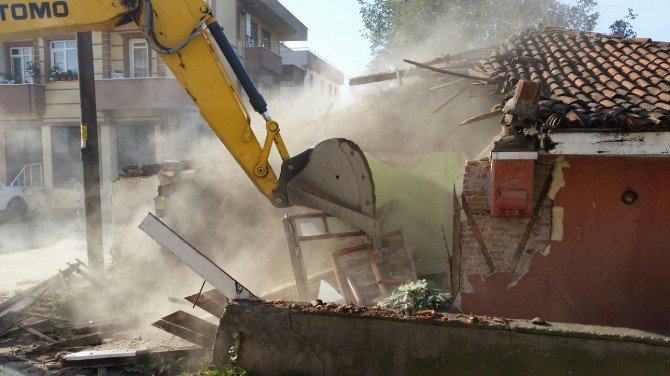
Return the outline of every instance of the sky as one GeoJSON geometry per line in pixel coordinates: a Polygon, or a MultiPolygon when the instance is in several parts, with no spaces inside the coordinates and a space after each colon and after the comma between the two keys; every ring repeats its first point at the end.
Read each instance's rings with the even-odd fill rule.
{"type": "MultiPolygon", "coordinates": [[[[356,0],[281,0],[279,1],[309,28],[309,40],[305,42],[288,42],[289,47],[307,47],[344,73],[346,79],[368,73],[366,68],[373,57],[370,53],[368,40],[362,36],[364,26],[359,12],[360,6],[356,0]]],[[[667,17],[670,12],[670,0],[599,0],[598,10],[601,15],[596,31],[606,33],[610,24],[615,20],[625,16],[630,6],[639,16],[632,23],[639,36],[661,41],[670,41],[670,24],[667,17]]],[[[346,102],[352,98],[347,87],[343,92],[343,100],[346,102]]],[[[567,3],[575,3],[579,0],[563,0],[567,3]]]]}

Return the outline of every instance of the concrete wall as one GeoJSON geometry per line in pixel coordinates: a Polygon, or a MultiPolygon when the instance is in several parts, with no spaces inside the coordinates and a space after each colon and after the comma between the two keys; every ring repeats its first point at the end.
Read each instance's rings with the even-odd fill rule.
{"type": "MultiPolygon", "coordinates": [[[[546,248],[544,242],[535,243],[535,249],[531,246],[522,276],[515,276],[514,271],[503,269],[485,278],[477,268],[481,267],[481,260],[469,260],[465,267],[467,278],[464,284],[470,292],[461,294],[463,311],[529,319],[536,316],[558,321],[629,327],[670,332],[670,302],[665,291],[670,281],[670,269],[667,264],[670,239],[667,223],[670,216],[670,197],[661,189],[670,183],[670,159],[645,157],[589,157],[567,156],[557,161],[549,196],[553,201],[550,222],[545,213],[539,224],[543,230],[551,221],[551,240],[546,248]],[[629,189],[640,195],[635,204],[627,205],[622,202],[622,194],[629,189]]],[[[494,244],[496,237],[510,250],[516,248],[517,240],[507,232],[504,222],[521,220],[494,219],[484,214],[479,222],[488,244],[494,244]]],[[[472,244],[469,240],[463,243],[463,254],[467,254],[472,244]]],[[[553,157],[545,157],[543,163],[552,162],[553,157]]],[[[467,232],[464,228],[463,234],[467,239],[467,232]]]]}
{"type": "Polygon", "coordinates": [[[348,317],[331,312],[321,313],[308,313],[282,308],[241,305],[229,305],[221,320],[214,350],[214,363],[224,364],[229,361],[228,349],[234,344],[233,334],[240,334],[239,364],[253,374],[266,375],[298,374],[305,375],[378,375],[539,374],[667,374],[670,370],[670,343],[667,337],[654,337],[645,333],[608,328],[553,324],[547,328],[541,328],[524,321],[511,322],[509,326],[501,324],[468,324],[451,315],[448,321],[369,317],[358,316],[348,317]]]}

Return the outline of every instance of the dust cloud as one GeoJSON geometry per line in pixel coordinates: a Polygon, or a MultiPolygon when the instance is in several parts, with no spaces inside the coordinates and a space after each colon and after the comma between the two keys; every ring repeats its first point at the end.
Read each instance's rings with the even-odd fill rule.
{"type": "MultiPolygon", "coordinates": [[[[420,274],[444,270],[444,245],[440,226],[451,229],[451,189],[460,183],[464,161],[477,156],[489,145],[500,128],[495,120],[467,127],[457,126],[463,120],[490,110],[500,100],[474,97],[478,90],[475,86],[436,114],[432,111],[466,82],[430,91],[426,89],[455,80],[449,76],[422,79],[412,78],[355,88],[354,104],[343,108],[336,106],[324,108],[323,103],[311,103],[309,92],[288,103],[270,101],[271,113],[280,124],[285,142],[291,154],[295,155],[327,138],[344,137],[356,142],[366,153],[371,163],[376,185],[378,207],[392,212],[382,225],[385,230],[404,228],[407,232],[420,274]]],[[[170,189],[165,218],[166,223],[257,295],[294,279],[281,220],[286,213],[306,212],[303,208],[275,209],[260,193],[199,117],[182,117],[179,124],[162,129],[167,139],[179,144],[191,138],[190,147],[181,147],[165,154],[169,159],[190,160],[193,169],[186,171],[170,189]]],[[[154,198],[159,195],[160,180],[157,176],[119,179],[113,183],[110,194],[112,223],[107,250],[108,271],[101,279],[101,286],[71,296],[71,314],[86,320],[100,320],[131,316],[138,328],[160,335],[147,324],[179,309],[191,312],[185,305],[171,302],[169,298],[179,299],[198,292],[203,280],[139,230],[137,226],[148,212],[156,213],[154,198]]],[[[401,58],[423,61],[448,53],[450,47],[434,41],[430,41],[397,57],[397,67],[405,68],[401,58]]],[[[254,114],[252,127],[259,138],[265,136],[263,119],[254,114]]],[[[21,238],[3,245],[17,250],[31,248],[21,238]]],[[[308,274],[329,264],[322,259],[308,262],[308,274]]],[[[270,162],[278,174],[280,165],[279,156],[273,151],[270,162]]],[[[332,251],[314,246],[307,257],[332,251]]],[[[20,276],[3,275],[3,279],[20,280],[20,276]]],[[[62,235],[58,226],[53,232],[57,238],[62,235]]],[[[201,311],[194,311],[201,316],[207,316],[201,311]]]]}

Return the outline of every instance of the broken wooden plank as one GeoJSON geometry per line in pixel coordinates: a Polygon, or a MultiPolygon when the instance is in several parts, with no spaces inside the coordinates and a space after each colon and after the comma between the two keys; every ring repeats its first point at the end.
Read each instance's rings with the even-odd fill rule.
{"type": "MultiPolygon", "coordinates": [[[[396,69],[396,70],[354,77],[349,80],[349,85],[354,86],[382,82],[386,81],[397,80],[400,75],[402,77],[421,76],[423,71],[408,69],[396,69]]],[[[448,58],[441,57],[425,63],[423,64],[434,64],[447,62],[448,58]]]]}
{"type": "Polygon", "coordinates": [[[453,218],[452,216],[453,223],[452,244],[453,254],[450,262],[451,270],[450,268],[451,288],[452,296],[455,297],[459,294],[461,287],[461,258],[462,254],[461,241],[461,208],[456,191],[456,187],[454,183],[453,188],[453,218]]]}
{"type": "Polygon", "coordinates": [[[65,355],[62,359],[61,364],[62,368],[96,368],[129,365],[145,363],[157,357],[163,361],[181,359],[199,359],[205,357],[205,351],[202,347],[170,350],[137,350],[129,349],[107,350],[90,350],[73,353],[65,355]]]}
{"type": "Polygon", "coordinates": [[[436,107],[431,113],[435,114],[452,102],[462,94],[469,89],[470,85],[471,84],[467,84],[459,89],[452,95],[446,100],[436,107]]]}
{"type": "Polygon", "coordinates": [[[168,297],[168,301],[175,304],[186,306],[192,306],[192,304],[190,304],[182,299],[177,298],[173,297],[168,297]]]}
{"type": "Polygon", "coordinates": [[[462,208],[465,213],[471,230],[477,242],[483,257],[484,257],[490,273],[495,273],[495,267],[492,259],[490,255],[474,216],[471,211],[465,195],[462,195],[462,208]]]}
{"type": "Polygon", "coordinates": [[[191,330],[175,324],[161,319],[158,321],[151,324],[153,326],[202,347],[208,349],[212,348],[214,343],[214,339],[212,336],[200,334],[191,330]]]}
{"type": "Polygon", "coordinates": [[[79,367],[87,367],[91,368],[115,366],[137,364],[139,361],[136,350],[100,350],[98,351],[84,351],[68,354],[62,358],[61,365],[64,368],[79,367]]]}
{"type": "Polygon", "coordinates": [[[101,333],[91,333],[83,335],[64,340],[41,347],[34,350],[36,352],[40,352],[46,350],[56,350],[72,348],[78,347],[91,346],[98,345],[102,343],[102,337],[101,333]]]}
{"type": "Polygon", "coordinates": [[[307,273],[305,267],[302,252],[293,219],[287,215],[283,219],[283,226],[288,246],[291,263],[295,281],[295,285],[299,300],[304,301],[308,300],[310,293],[308,283],[307,273]]]}
{"type": "MultiPolygon", "coordinates": [[[[445,244],[446,262],[446,268],[445,270],[449,272],[452,270],[452,262],[453,254],[450,249],[445,226],[441,225],[442,234],[444,243],[445,244]]],[[[451,279],[447,278],[445,281],[447,285],[447,290],[450,291],[452,290],[451,285],[451,279]]]]}
{"type": "Polygon", "coordinates": [[[11,331],[28,318],[20,312],[10,312],[0,318],[0,338],[11,331]]]}
{"type": "Polygon", "coordinates": [[[160,319],[182,327],[186,328],[195,332],[211,338],[214,338],[218,328],[217,325],[211,323],[198,317],[182,311],[177,311],[160,319]]]}
{"type": "Polygon", "coordinates": [[[63,274],[62,270],[59,269],[59,274],[64,290],[65,291],[69,291],[70,289],[69,283],[63,274]]]}
{"type": "Polygon", "coordinates": [[[82,264],[78,262],[77,264],[69,264],[68,268],[30,288],[23,291],[8,299],[0,304],[0,319],[4,318],[4,320],[0,320],[0,336],[4,334],[23,318],[26,316],[10,315],[11,318],[5,317],[11,313],[21,312],[34,305],[40,298],[54,287],[56,283],[60,282],[61,275],[68,276],[80,268],[82,264]]]}
{"type": "Polygon", "coordinates": [[[386,72],[373,74],[351,78],[349,81],[349,86],[355,86],[386,81],[395,80],[398,78],[398,72],[402,72],[403,75],[407,73],[408,70],[402,70],[400,71],[386,72]]]}
{"type": "Polygon", "coordinates": [[[75,272],[80,276],[85,279],[96,287],[101,288],[103,287],[103,285],[100,281],[89,274],[83,270],[80,269],[75,272]]]}
{"type": "Polygon", "coordinates": [[[259,300],[254,294],[223,270],[206,256],[182,238],[152,214],[149,212],[145,218],[139,226],[140,229],[165,248],[176,256],[193,270],[227,297],[231,299],[255,300],[259,300]]]}
{"type": "Polygon", "coordinates": [[[544,183],[539,195],[538,200],[535,206],[533,213],[524,230],[524,232],[512,258],[511,265],[511,271],[516,272],[520,262],[521,258],[531,234],[535,227],[535,225],[539,219],[539,215],[545,203],[552,181],[552,172],[550,171],[544,183]]]}
{"type": "Polygon", "coordinates": [[[470,124],[503,115],[503,110],[501,109],[497,109],[484,114],[479,115],[466,120],[460,123],[459,126],[467,125],[470,124]]]}
{"type": "Polygon", "coordinates": [[[58,341],[52,338],[29,326],[21,325],[17,326],[29,333],[45,340],[51,343],[57,343],[58,341]]]}
{"type": "Polygon", "coordinates": [[[464,77],[460,79],[452,81],[439,85],[431,87],[426,89],[426,91],[432,91],[448,87],[461,82],[465,81],[464,77]]]}
{"type": "Polygon", "coordinates": [[[128,318],[122,318],[118,319],[108,320],[105,321],[91,322],[87,324],[70,326],[69,329],[72,333],[78,334],[101,333],[107,335],[117,332],[125,330],[132,326],[132,319],[128,318]]]}
{"type": "Polygon", "coordinates": [[[228,303],[228,299],[216,289],[212,289],[201,294],[198,299],[198,294],[194,294],[185,298],[188,302],[192,303],[216,317],[221,318],[225,312],[225,309],[228,303]]]}
{"type": "Polygon", "coordinates": [[[47,320],[53,322],[66,323],[70,323],[73,321],[68,319],[63,318],[59,318],[48,316],[33,312],[27,312],[23,311],[25,312],[21,312],[21,314],[32,317],[40,319],[47,320]]]}
{"type": "Polygon", "coordinates": [[[439,73],[475,80],[488,82],[488,78],[475,76],[473,75],[438,68],[428,65],[410,60],[406,59],[403,59],[404,62],[411,64],[424,69],[439,73]]]}

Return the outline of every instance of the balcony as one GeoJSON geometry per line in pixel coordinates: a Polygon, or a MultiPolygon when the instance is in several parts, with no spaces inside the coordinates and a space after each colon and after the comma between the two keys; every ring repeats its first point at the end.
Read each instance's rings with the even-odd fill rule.
{"type": "Polygon", "coordinates": [[[305,70],[296,65],[292,64],[283,64],[282,82],[282,86],[300,86],[304,85],[305,76],[306,74],[305,70]]]}
{"type": "Polygon", "coordinates": [[[96,100],[98,110],[139,109],[181,109],[196,110],[195,104],[186,91],[176,79],[168,78],[136,78],[132,79],[114,79],[96,80],[96,100]]]}
{"type": "Polygon", "coordinates": [[[338,70],[324,59],[309,49],[305,48],[288,49],[287,47],[284,47],[281,52],[284,65],[295,65],[304,69],[312,70],[317,72],[339,85],[344,85],[344,75],[338,70]]]}
{"type": "Polygon", "coordinates": [[[38,84],[9,84],[5,85],[0,85],[0,114],[25,114],[41,116],[45,113],[45,86],[38,84]]]}
{"type": "Polygon", "coordinates": [[[308,28],[277,0],[242,0],[241,3],[245,11],[258,19],[267,27],[277,34],[278,40],[287,41],[306,41],[308,36],[308,28]]]}
{"type": "Polygon", "coordinates": [[[282,72],[282,60],[281,56],[263,47],[245,47],[245,64],[248,71],[252,74],[270,72],[277,76],[281,76],[282,72]]]}

